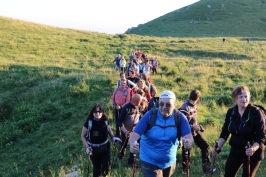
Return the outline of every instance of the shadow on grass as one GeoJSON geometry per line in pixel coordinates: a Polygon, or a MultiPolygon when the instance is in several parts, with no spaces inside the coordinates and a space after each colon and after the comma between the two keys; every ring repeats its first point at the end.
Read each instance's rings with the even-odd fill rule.
{"type": "Polygon", "coordinates": [[[178,56],[180,55],[187,56],[191,57],[195,59],[205,58],[212,59],[219,58],[225,60],[250,60],[252,59],[248,56],[247,55],[231,54],[223,52],[215,52],[200,50],[184,50],[172,49],[168,49],[168,51],[173,53],[178,56]]]}

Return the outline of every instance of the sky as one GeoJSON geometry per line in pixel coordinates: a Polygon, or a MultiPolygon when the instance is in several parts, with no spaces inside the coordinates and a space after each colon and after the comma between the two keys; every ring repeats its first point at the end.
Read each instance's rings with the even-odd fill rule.
{"type": "Polygon", "coordinates": [[[199,0],[125,0],[0,0],[0,16],[8,17],[51,26],[75,29],[92,31],[110,34],[120,34],[125,32],[129,28],[136,27],[140,24],[143,24],[168,13],[198,1],[199,0]]]}

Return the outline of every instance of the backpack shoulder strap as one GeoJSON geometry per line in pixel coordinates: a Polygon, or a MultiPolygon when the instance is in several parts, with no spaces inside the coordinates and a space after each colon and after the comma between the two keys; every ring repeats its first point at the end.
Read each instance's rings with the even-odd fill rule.
{"type": "Polygon", "coordinates": [[[115,95],[118,91],[119,87],[117,89],[116,87],[115,95]]]}
{"type": "Polygon", "coordinates": [[[89,141],[90,139],[90,131],[92,127],[92,120],[88,120],[88,128],[87,135],[89,141]]]}
{"type": "Polygon", "coordinates": [[[174,110],[174,114],[175,124],[178,130],[178,135],[177,133],[178,141],[182,140],[181,139],[181,126],[180,115],[180,111],[179,111],[175,109],[174,110]]]}
{"type": "Polygon", "coordinates": [[[107,127],[108,125],[108,120],[105,120],[105,123],[107,127]]]}
{"type": "Polygon", "coordinates": [[[150,120],[146,131],[151,129],[155,124],[157,117],[157,110],[159,109],[155,108],[153,108],[149,111],[151,112],[150,115],[150,120]]]}
{"type": "Polygon", "coordinates": [[[254,106],[261,110],[264,115],[266,115],[266,109],[261,105],[252,105],[254,106]]]}

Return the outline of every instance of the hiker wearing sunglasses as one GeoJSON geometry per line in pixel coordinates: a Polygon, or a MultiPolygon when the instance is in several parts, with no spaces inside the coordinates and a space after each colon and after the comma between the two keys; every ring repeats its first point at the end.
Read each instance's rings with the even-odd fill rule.
{"type": "Polygon", "coordinates": [[[236,176],[240,168],[243,166],[242,177],[255,177],[261,162],[264,158],[265,129],[264,115],[258,108],[250,103],[250,98],[251,96],[248,87],[241,85],[234,87],[231,95],[236,105],[227,111],[225,121],[223,125],[222,130],[220,134],[219,140],[215,148],[213,149],[212,154],[215,157],[221,150],[228,137],[230,137],[229,143],[231,147],[225,166],[225,170],[224,177],[232,177],[236,176]]]}
{"type": "MultiPolygon", "coordinates": [[[[171,91],[166,90],[161,93],[159,99],[159,108],[155,110],[157,115],[154,126],[148,129],[152,110],[147,112],[140,120],[131,134],[129,140],[131,153],[140,153],[140,157],[143,177],[170,177],[174,172],[176,165],[176,154],[179,143],[178,139],[178,135],[179,131],[176,125],[174,115],[176,103],[176,98],[175,94],[171,91]],[[140,142],[141,146],[139,149],[139,144],[133,143],[138,140],[141,136],[140,142]]],[[[184,148],[190,149],[193,143],[193,139],[190,127],[186,118],[182,113],[178,112],[180,122],[181,134],[184,140],[184,148]]]]}
{"type": "Polygon", "coordinates": [[[104,112],[103,107],[99,104],[95,104],[88,115],[86,120],[83,126],[81,134],[81,138],[82,142],[86,149],[86,152],[88,155],[93,164],[93,177],[97,177],[102,175],[105,176],[108,174],[110,167],[111,162],[110,161],[110,143],[108,139],[108,133],[112,139],[113,142],[120,141],[121,141],[119,138],[115,137],[109,125],[108,119],[104,112]]]}
{"type": "MultiPolygon", "coordinates": [[[[190,126],[194,141],[195,144],[199,147],[201,151],[202,165],[202,169],[204,174],[209,174],[212,170],[210,160],[210,147],[207,141],[206,141],[201,133],[202,129],[197,123],[197,108],[196,104],[198,101],[200,97],[201,93],[199,90],[192,90],[190,93],[189,97],[185,102],[179,109],[187,118],[190,126]]],[[[190,168],[186,166],[186,150],[183,146],[182,148],[182,167],[183,169],[182,174],[186,174],[186,168],[190,168]]],[[[188,150],[188,154],[190,154],[190,150],[188,150]]]]}

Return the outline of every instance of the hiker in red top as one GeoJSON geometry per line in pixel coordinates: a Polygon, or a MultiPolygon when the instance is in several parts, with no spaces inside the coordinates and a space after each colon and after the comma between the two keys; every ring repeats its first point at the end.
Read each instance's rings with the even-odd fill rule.
{"type": "Polygon", "coordinates": [[[131,89],[126,86],[126,80],[120,80],[120,84],[118,88],[115,88],[112,97],[112,104],[114,108],[115,112],[116,128],[116,136],[120,137],[120,133],[118,125],[118,121],[120,113],[120,112],[122,108],[126,103],[130,102],[131,96],[131,89]]]}
{"type": "Polygon", "coordinates": [[[144,80],[140,79],[137,84],[137,87],[133,89],[132,94],[137,92],[135,91],[138,89],[142,89],[144,92],[145,93],[144,96],[148,101],[149,102],[151,98],[150,91],[148,90],[144,80]]]}
{"type": "Polygon", "coordinates": [[[140,57],[143,53],[139,50],[134,54],[138,56],[136,57],[140,57]]]}

